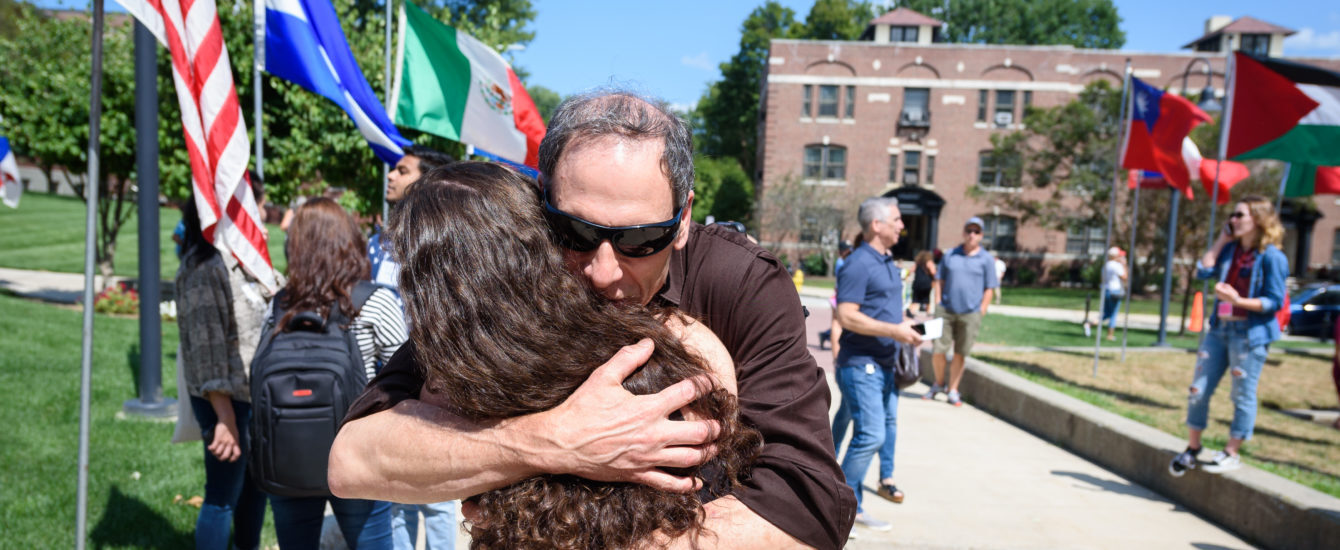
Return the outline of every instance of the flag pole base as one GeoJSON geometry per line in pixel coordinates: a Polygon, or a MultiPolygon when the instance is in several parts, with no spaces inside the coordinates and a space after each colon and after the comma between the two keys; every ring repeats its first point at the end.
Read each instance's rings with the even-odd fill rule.
{"type": "Polygon", "coordinates": [[[177,400],[170,398],[162,398],[153,402],[145,402],[138,398],[126,400],[123,406],[123,412],[128,416],[134,416],[155,419],[159,419],[175,417],[177,412],[177,400]]]}

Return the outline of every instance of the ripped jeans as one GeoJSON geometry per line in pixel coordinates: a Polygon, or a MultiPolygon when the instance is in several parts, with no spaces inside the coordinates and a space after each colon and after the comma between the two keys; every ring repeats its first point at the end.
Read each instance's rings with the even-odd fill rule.
{"type": "Polygon", "coordinates": [[[1229,432],[1231,438],[1249,440],[1253,431],[1257,410],[1257,387],[1267,354],[1267,346],[1250,346],[1248,336],[1248,323],[1244,321],[1227,321],[1210,330],[1206,335],[1199,352],[1193,379],[1189,390],[1187,424],[1189,428],[1202,431],[1206,429],[1208,422],[1209,403],[1219,382],[1226,372],[1231,373],[1231,399],[1234,406],[1234,412],[1229,432]]]}

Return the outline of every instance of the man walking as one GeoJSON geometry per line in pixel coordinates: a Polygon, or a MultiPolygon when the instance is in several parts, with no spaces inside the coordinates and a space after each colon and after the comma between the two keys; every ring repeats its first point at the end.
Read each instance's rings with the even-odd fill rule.
{"type": "Polygon", "coordinates": [[[901,274],[889,250],[897,243],[903,224],[896,198],[877,197],[864,200],[857,213],[866,241],[850,254],[838,279],[837,298],[837,315],[843,329],[836,361],[838,385],[842,392],[843,406],[855,423],[854,435],[842,462],[842,469],[847,484],[855,493],[857,504],[856,524],[875,530],[891,530],[891,523],[867,515],[862,508],[862,483],[874,454],[879,450],[881,458],[878,494],[894,502],[902,502],[903,494],[893,483],[894,453],[896,438],[898,391],[893,369],[900,345],[918,346],[921,341],[911,319],[904,319],[901,274]]]}
{"type": "Polygon", "coordinates": [[[981,245],[984,222],[974,215],[965,223],[963,244],[946,253],[936,273],[937,283],[940,287],[941,302],[936,316],[944,319],[943,336],[935,341],[933,347],[933,365],[935,382],[924,398],[933,399],[936,394],[946,392],[944,381],[946,354],[952,347],[954,353],[951,364],[947,390],[947,401],[955,407],[963,405],[959,389],[966,359],[971,350],[981,326],[982,319],[991,303],[993,292],[999,285],[994,259],[981,245]]]}

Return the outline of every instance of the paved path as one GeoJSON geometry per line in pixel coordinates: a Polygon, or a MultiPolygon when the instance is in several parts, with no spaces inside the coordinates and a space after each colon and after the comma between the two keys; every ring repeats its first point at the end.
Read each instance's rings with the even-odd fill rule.
{"type": "MultiPolygon", "coordinates": [[[[0,288],[22,296],[58,303],[73,304],[82,298],[84,287],[84,274],[63,273],[5,268],[0,268],[0,288]]],[[[95,289],[100,287],[101,277],[95,275],[95,289]]]]}
{"type": "MultiPolygon", "coordinates": [[[[898,548],[1061,549],[1195,548],[1204,549],[1244,549],[1252,546],[1165,498],[969,405],[955,409],[942,400],[926,401],[919,397],[927,388],[919,383],[904,393],[899,406],[899,429],[895,480],[908,497],[903,504],[893,504],[868,491],[863,501],[867,513],[895,524],[892,531],[880,533],[857,526],[848,549],[898,548]]],[[[829,374],[830,388],[838,395],[832,380],[832,352],[817,348],[817,332],[828,325],[832,315],[825,298],[804,298],[812,316],[807,320],[810,349],[829,374]]],[[[872,489],[878,486],[878,468],[875,460],[864,483],[872,489]]]]}

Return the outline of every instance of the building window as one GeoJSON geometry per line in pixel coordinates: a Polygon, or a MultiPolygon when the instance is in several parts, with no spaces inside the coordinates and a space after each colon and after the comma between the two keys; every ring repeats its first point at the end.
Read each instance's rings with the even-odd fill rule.
{"type": "Polygon", "coordinates": [[[1105,254],[1106,240],[1106,228],[1101,226],[1094,227],[1072,227],[1067,230],[1066,253],[1079,256],[1101,256],[1105,254]]]}
{"type": "Polygon", "coordinates": [[[929,89],[921,88],[905,88],[903,105],[899,125],[920,127],[929,125],[929,89]]]}
{"type": "Polygon", "coordinates": [[[934,184],[934,177],[936,156],[932,155],[926,156],[926,164],[924,181],[926,185],[934,184]]]}
{"type": "Polygon", "coordinates": [[[1015,122],[1015,90],[997,90],[996,95],[993,120],[995,127],[1002,128],[1009,126],[1015,122]]]}
{"type": "Polygon", "coordinates": [[[988,109],[988,90],[979,90],[979,96],[978,107],[976,120],[979,122],[986,122],[988,109]]]}
{"type": "Polygon", "coordinates": [[[804,85],[803,88],[802,117],[810,117],[812,110],[812,103],[813,85],[804,85]]]}
{"type": "Polygon", "coordinates": [[[805,147],[804,158],[804,179],[813,181],[822,180],[845,181],[846,151],[845,147],[834,145],[811,145],[805,147]]]}
{"type": "Polygon", "coordinates": [[[1000,216],[983,216],[983,239],[981,245],[988,250],[995,252],[1011,252],[1016,250],[1016,220],[1010,217],[1000,216]]]}
{"type": "Polygon", "coordinates": [[[848,119],[852,119],[854,116],[855,94],[855,90],[854,86],[846,86],[846,91],[844,109],[844,118],[848,119]]]}
{"type": "Polygon", "coordinates": [[[1335,231],[1333,243],[1331,263],[1332,267],[1340,266],[1340,228],[1335,231]]]}
{"type": "Polygon", "coordinates": [[[1018,187],[1018,181],[1010,176],[1011,163],[1007,159],[999,158],[991,151],[984,151],[979,154],[979,165],[978,184],[983,187],[996,188],[1009,188],[1018,187]]]}
{"type": "Polygon", "coordinates": [[[1219,52],[1220,48],[1221,36],[1215,36],[1215,37],[1196,43],[1195,50],[1199,52],[1219,52]]]}
{"type": "Polygon", "coordinates": [[[833,85],[821,85],[819,88],[819,94],[818,117],[837,117],[838,113],[838,100],[839,86],[833,85]]]}
{"type": "Polygon", "coordinates": [[[1026,114],[1028,109],[1032,106],[1033,98],[1033,92],[1027,90],[1023,92],[1023,108],[1020,114],[1026,114]]]}
{"type": "Polygon", "coordinates": [[[890,26],[890,42],[918,42],[918,26],[890,26]]]}
{"type": "Polygon", "coordinates": [[[1271,35],[1267,34],[1242,34],[1240,40],[1240,46],[1239,50],[1251,54],[1261,56],[1267,56],[1269,52],[1271,35]]]}
{"type": "Polygon", "coordinates": [[[920,167],[921,151],[908,151],[904,153],[903,174],[902,182],[907,185],[920,185],[920,167]]]}
{"type": "Polygon", "coordinates": [[[893,183],[898,181],[897,174],[898,176],[898,160],[899,156],[896,154],[891,154],[889,157],[888,183],[893,183]]]}

